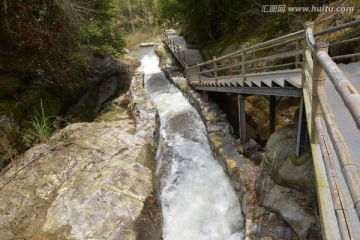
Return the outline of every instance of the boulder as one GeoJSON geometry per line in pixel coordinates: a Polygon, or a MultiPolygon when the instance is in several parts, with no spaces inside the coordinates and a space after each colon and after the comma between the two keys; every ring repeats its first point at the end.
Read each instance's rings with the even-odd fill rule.
{"type": "Polygon", "coordinates": [[[155,45],[155,43],[151,42],[147,42],[149,43],[141,43],[140,42],[139,47],[151,47],[155,45]]]}
{"type": "Polygon", "coordinates": [[[299,200],[296,196],[296,192],[292,191],[292,190],[275,184],[275,182],[271,179],[269,175],[264,172],[260,174],[256,182],[256,192],[259,204],[269,210],[276,213],[284,219],[290,226],[300,239],[317,239],[316,232],[320,232],[319,227],[313,215],[305,211],[305,206],[299,202],[299,200]]]}
{"type": "Polygon", "coordinates": [[[309,204],[316,200],[315,183],[315,178],[311,154],[310,150],[306,151],[299,157],[295,156],[296,138],[296,130],[292,127],[283,127],[271,135],[267,143],[264,160],[264,167],[276,183],[280,185],[297,189],[306,192],[307,198],[309,204]]]}

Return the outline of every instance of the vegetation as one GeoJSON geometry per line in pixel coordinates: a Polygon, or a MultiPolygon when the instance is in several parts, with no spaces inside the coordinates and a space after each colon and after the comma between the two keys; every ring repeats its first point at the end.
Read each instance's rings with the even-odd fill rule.
{"type": "Polygon", "coordinates": [[[325,0],[314,1],[310,3],[305,0],[296,1],[296,3],[292,0],[271,0],[273,1],[263,0],[252,1],[244,0],[227,0],[223,1],[211,0],[160,0],[160,11],[163,19],[170,19],[174,22],[180,22],[184,32],[189,40],[204,45],[217,41],[227,35],[234,34],[241,32],[242,38],[249,33],[253,35],[257,32],[263,32],[262,35],[266,34],[265,38],[272,38],[287,32],[297,30],[302,28],[304,19],[308,20],[314,18],[319,13],[307,13],[301,12],[293,13],[288,11],[272,13],[266,13],[262,12],[262,7],[266,5],[307,6],[322,6],[335,1],[325,0]]]}
{"type": "Polygon", "coordinates": [[[29,2],[28,0],[1,0],[0,9],[2,13],[0,17],[1,30],[0,35],[0,51],[5,57],[0,60],[0,69],[9,69],[13,72],[19,71],[32,71],[40,68],[47,80],[66,88],[73,86],[72,80],[73,76],[80,78],[88,66],[89,61],[94,54],[122,53],[125,43],[121,31],[116,26],[116,13],[113,1],[109,0],[94,0],[90,1],[80,0],[38,0],[29,2]]]}
{"type": "Polygon", "coordinates": [[[158,0],[117,0],[116,4],[120,18],[119,20],[121,26],[125,31],[130,32],[136,31],[138,29],[142,30],[157,27],[159,22],[158,0]]]}
{"type": "Polygon", "coordinates": [[[32,127],[31,134],[30,133],[31,142],[40,142],[47,141],[51,136],[53,132],[51,117],[45,115],[43,104],[41,99],[41,109],[39,113],[38,112],[36,116],[32,117],[30,123],[32,127]]]}

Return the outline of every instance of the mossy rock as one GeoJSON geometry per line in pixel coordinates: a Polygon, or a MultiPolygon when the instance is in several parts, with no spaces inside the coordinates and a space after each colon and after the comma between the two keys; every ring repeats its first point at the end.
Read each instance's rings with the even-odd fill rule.
{"type": "Polygon", "coordinates": [[[5,91],[0,89],[0,98],[6,96],[7,94],[5,91]]]}
{"type": "Polygon", "coordinates": [[[35,92],[31,93],[29,97],[29,102],[33,110],[33,113],[40,113],[41,111],[41,104],[42,104],[44,111],[47,116],[59,115],[63,109],[65,105],[67,105],[71,99],[69,94],[67,92],[60,88],[56,87],[50,87],[46,88],[40,89],[35,92]]]}
{"type": "Polygon", "coordinates": [[[10,97],[8,97],[0,99],[0,115],[5,115],[16,122],[20,122],[23,117],[27,114],[27,109],[24,103],[18,102],[14,99],[10,97]]]}
{"type": "Polygon", "coordinates": [[[0,97],[3,97],[7,95],[10,95],[15,92],[22,88],[23,84],[24,85],[23,81],[18,78],[9,76],[0,76],[0,97]]]}
{"type": "Polygon", "coordinates": [[[0,86],[1,88],[6,87],[10,87],[14,89],[17,89],[21,87],[24,83],[19,78],[8,76],[0,76],[0,86]]]}

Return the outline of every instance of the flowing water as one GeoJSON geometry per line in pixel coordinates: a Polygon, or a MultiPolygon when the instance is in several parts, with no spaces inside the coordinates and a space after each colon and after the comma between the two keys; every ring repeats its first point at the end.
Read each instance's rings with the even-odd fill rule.
{"type": "Polygon", "coordinates": [[[168,81],[158,66],[159,61],[152,48],[142,50],[141,65],[138,70],[145,73],[144,82],[159,113],[161,122],[159,146],[157,153],[157,175],[159,179],[159,186],[163,223],[163,236],[165,240],[212,240],[243,239],[242,226],[243,222],[238,199],[222,168],[212,156],[204,125],[198,113],[183,96],[181,92],[168,81]]]}

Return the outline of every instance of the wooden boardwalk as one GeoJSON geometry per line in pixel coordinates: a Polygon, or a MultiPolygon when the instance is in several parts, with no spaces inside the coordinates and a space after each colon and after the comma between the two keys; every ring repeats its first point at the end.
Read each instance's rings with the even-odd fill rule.
{"type": "Polygon", "coordinates": [[[324,239],[360,239],[360,99],[360,62],[353,61],[348,64],[337,64],[333,61],[353,58],[360,61],[360,52],[329,57],[328,48],[332,46],[352,42],[360,41],[360,36],[350,39],[339,39],[335,42],[327,43],[316,42],[317,37],[345,29],[350,29],[360,25],[360,20],[345,24],[313,33],[313,23],[306,23],[305,30],[294,33],[251,46],[247,46],[236,52],[204,62],[198,50],[188,48],[184,38],[176,35],[174,31],[165,32],[163,40],[179,61],[185,70],[188,84],[195,89],[206,93],[210,91],[232,93],[237,93],[239,97],[240,140],[244,142],[246,131],[242,126],[245,122],[245,99],[247,95],[270,95],[272,100],[277,96],[301,97],[298,137],[297,153],[304,149],[309,138],[314,162],[319,206],[323,235],[324,239]]]}

